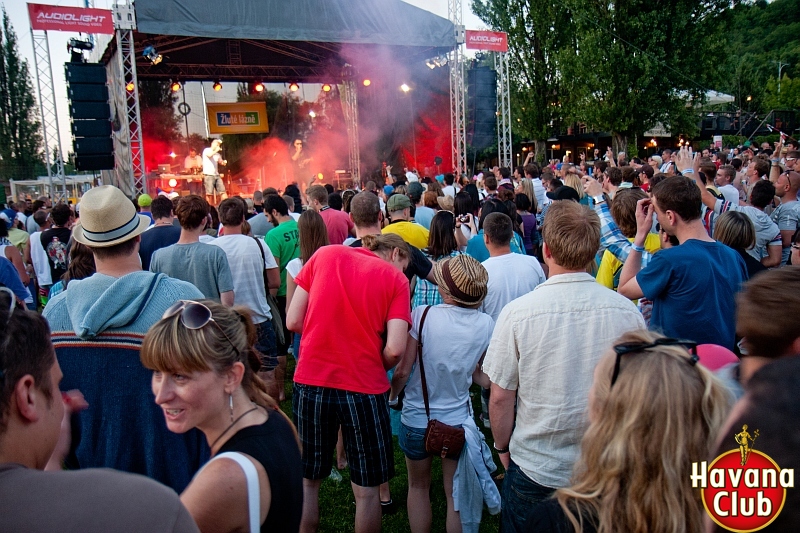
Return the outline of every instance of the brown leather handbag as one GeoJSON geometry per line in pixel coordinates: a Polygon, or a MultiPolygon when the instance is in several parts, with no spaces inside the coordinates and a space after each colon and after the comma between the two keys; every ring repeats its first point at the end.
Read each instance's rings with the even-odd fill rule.
{"type": "Polygon", "coordinates": [[[417,349],[421,380],[424,404],[428,421],[424,437],[425,448],[428,453],[442,457],[458,460],[465,443],[465,429],[451,426],[430,418],[430,411],[428,390],[423,360],[423,330],[425,319],[431,306],[427,306],[423,312],[420,322],[418,345],[417,349]]]}

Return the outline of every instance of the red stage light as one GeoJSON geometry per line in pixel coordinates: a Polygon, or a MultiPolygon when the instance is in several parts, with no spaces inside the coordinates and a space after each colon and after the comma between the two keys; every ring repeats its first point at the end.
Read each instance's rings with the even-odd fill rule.
{"type": "Polygon", "coordinates": [[[293,82],[289,86],[289,90],[293,92],[295,92],[300,89],[298,84],[293,82]]]}
{"type": "Polygon", "coordinates": [[[256,92],[260,93],[264,91],[264,87],[263,83],[259,82],[255,84],[254,87],[255,92],[256,92]]]}
{"type": "Polygon", "coordinates": [[[363,82],[363,84],[365,87],[369,87],[371,84],[371,80],[367,79],[364,79],[363,82]]]}
{"type": "Polygon", "coordinates": [[[213,86],[212,85],[214,91],[220,91],[222,88],[222,84],[217,80],[218,81],[214,81],[213,86]]]}
{"type": "Polygon", "coordinates": [[[326,83],[322,85],[322,91],[326,92],[330,92],[332,88],[331,85],[326,83]]]}
{"type": "Polygon", "coordinates": [[[176,81],[172,83],[171,88],[172,92],[177,92],[181,90],[181,83],[176,81]]]}
{"type": "Polygon", "coordinates": [[[135,86],[133,82],[129,82],[126,86],[126,90],[129,92],[131,92],[134,90],[135,86]]]}

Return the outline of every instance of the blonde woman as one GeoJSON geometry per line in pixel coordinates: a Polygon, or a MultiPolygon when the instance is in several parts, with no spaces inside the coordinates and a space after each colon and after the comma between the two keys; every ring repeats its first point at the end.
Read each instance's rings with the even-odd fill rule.
{"type": "Polygon", "coordinates": [[[578,203],[591,207],[592,203],[591,198],[585,194],[580,176],[576,173],[568,172],[565,176],[563,181],[565,186],[568,186],[576,190],[580,199],[578,203]]]}
{"type": "Polygon", "coordinates": [[[588,415],[590,424],[582,440],[581,454],[575,467],[571,486],[556,491],[554,498],[541,504],[534,509],[526,525],[526,531],[601,533],[645,531],[651,533],[699,533],[703,531],[703,507],[697,490],[687,481],[693,462],[710,456],[718,433],[728,413],[730,398],[723,384],[698,362],[694,343],[669,338],[644,330],[625,333],[598,363],[589,395],[588,415]]]}
{"type": "Polygon", "coordinates": [[[749,279],[760,272],[768,269],[748,253],[756,244],[756,231],[753,223],[746,214],[736,211],[728,211],[719,216],[716,220],[714,226],[714,239],[738,252],[745,262],[749,279]]]}
{"type": "Polygon", "coordinates": [[[247,308],[229,308],[210,300],[176,302],[148,332],[144,339],[140,355],[142,364],[153,371],[152,386],[156,403],[162,408],[168,429],[175,433],[184,433],[196,428],[205,433],[213,458],[196,475],[181,495],[181,500],[202,532],[297,532],[302,512],[302,470],[299,443],[293,425],[267,393],[266,386],[256,373],[260,364],[259,354],[254,350],[256,331],[247,308]]]}
{"type": "Polygon", "coordinates": [[[531,202],[531,206],[530,213],[536,214],[541,212],[541,207],[538,203],[536,197],[534,189],[533,181],[528,178],[523,178],[520,182],[515,191],[516,194],[524,194],[528,197],[531,202]]]}

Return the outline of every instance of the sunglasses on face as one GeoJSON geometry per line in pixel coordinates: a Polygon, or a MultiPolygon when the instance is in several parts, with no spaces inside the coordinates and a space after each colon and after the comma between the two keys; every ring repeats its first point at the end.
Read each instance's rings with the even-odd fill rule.
{"type": "Polygon", "coordinates": [[[696,350],[697,343],[692,341],[672,338],[661,338],[652,343],[638,343],[634,342],[618,344],[613,347],[616,355],[616,359],[611,381],[610,387],[613,387],[619,375],[621,359],[623,355],[635,353],[641,353],[653,348],[664,346],[681,346],[692,352],[687,362],[694,367],[699,360],[696,350]]]}
{"type": "Polygon", "coordinates": [[[796,158],[792,158],[789,157],[785,158],[785,161],[788,162],[793,162],[797,159],[796,158]]]}
{"type": "Polygon", "coordinates": [[[210,323],[213,323],[220,331],[235,351],[239,353],[238,349],[228,336],[220,325],[213,319],[212,312],[209,308],[202,303],[190,300],[179,300],[164,312],[161,320],[173,317],[180,313],[180,321],[183,326],[191,330],[198,330],[203,328],[210,323]]]}

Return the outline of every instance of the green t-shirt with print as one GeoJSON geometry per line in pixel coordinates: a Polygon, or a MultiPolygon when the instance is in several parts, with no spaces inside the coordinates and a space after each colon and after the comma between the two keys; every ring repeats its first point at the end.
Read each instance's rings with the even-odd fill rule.
{"type": "Polygon", "coordinates": [[[286,296],[286,265],[293,259],[300,256],[298,227],[296,221],[290,220],[279,224],[268,232],[264,239],[272,252],[278,265],[280,270],[281,284],[277,294],[279,296],[286,296]]]}

